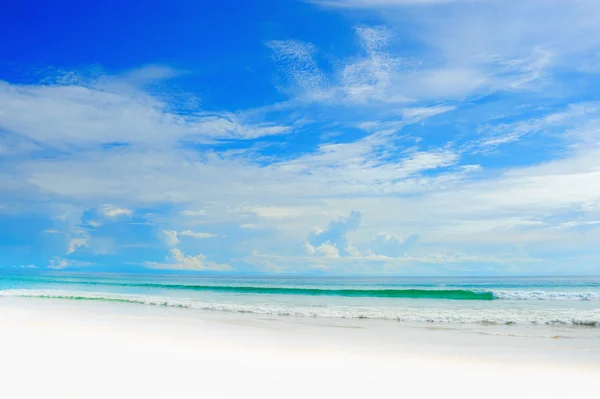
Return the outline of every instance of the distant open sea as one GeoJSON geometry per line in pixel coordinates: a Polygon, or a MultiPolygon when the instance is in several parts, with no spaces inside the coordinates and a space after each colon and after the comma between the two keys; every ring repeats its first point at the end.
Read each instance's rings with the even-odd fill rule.
{"type": "Polygon", "coordinates": [[[74,275],[52,274],[20,274],[0,272],[0,305],[2,297],[54,298],[69,301],[99,301],[133,303],[142,305],[186,308],[217,312],[235,312],[277,316],[289,316],[319,318],[369,319],[393,320],[403,322],[431,323],[517,325],[550,325],[600,327],[600,277],[248,277],[86,274],[74,275]]]}

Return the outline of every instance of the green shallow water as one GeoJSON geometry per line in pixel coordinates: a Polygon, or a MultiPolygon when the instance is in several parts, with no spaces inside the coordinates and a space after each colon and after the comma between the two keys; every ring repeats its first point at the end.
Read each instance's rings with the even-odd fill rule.
{"type": "MultiPolygon", "coordinates": [[[[392,287],[388,288],[378,287],[320,287],[277,286],[261,284],[254,284],[242,285],[237,283],[221,284],[207,284],[151,282],[140,282],[96,279],[98,280],[73,279],[75,280],[44,278],[31,279],[33,283],[67,284],[73,284],[79,286],[95,286],[118,287],[140,289],[205,292],[240,294],[294,295],[309,296],[351,297],[360,298],[390,298],[423,299],[469,300],[490,301],[496,299],[491,291],[463,288],[430,288],[392,287]]],[[[26,283],[28,279],[18,279],[26,283]]]]}
{"type": "Polygon", "coordinates": [[[215,285],[175,284],[151,283],[132,283],[97,281],[77,281],[77,285],[109,286],[118,287],[126,287],[148,289],[160,289],[182,291],[198,291],[247,294],[290,295],[325,296],[379,298],[434,299],[461,300],[495,300],[493,292],[478,291],[463,289],[418,289],[414,288],[402,289],[384,289],[332,288],[289,287],[257,286],[215,285]]]}
{"type": "Polygon", "coordinates": [[[235,286],[213,286],[191,285],[151,285],[151,288],[159,288],[178,289],[198,291],[207,291],[237,293],[260,294],[287,295],[332,296],[351,297],[397,298],[449,299],[456,300],[493,300],[495,296],[490,292],[477,292],[469,290],[439,290],[433,289],[429,290],[419,289],[332,289],[310,288],[265,287],[235,286]]]}
{"type": "Polygon", "coordinates": [[[159,306],[187,308],[194,310],[261,314],[273,316],[287,316],[362,319],[376,319],[423,323],[481,324],[571,326],[600,326],[600,277],[465,278],[437,277],[351,277],[235,276],[95,275],[91,274],[69,275],[57,273],[0,273],[0,301],[5,297],[51,298],[64,300],[120,302],[159,306]]]}

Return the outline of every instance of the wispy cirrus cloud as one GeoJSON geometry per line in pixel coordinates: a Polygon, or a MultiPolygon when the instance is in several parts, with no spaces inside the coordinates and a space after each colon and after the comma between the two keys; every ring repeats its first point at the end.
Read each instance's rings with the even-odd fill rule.
{"type": "Polygon", "coordinates": [[[480,127],[479,133],[486,136],[477,144],[483,150],[496,147],[520,140],[525,137],[531,135],[544,131],[549,131],[569,127],[572,129],[573,125],[579,125],[583,122],[587,122],[587,119],[594,117],[600,110],[600,104],[593,102],[574,104],[569,105],[562,110],[544,115],[543,117],[524,120],[512,123],[500,123],[490,124],[480,127]]]}
{"type": "Polygon", "coordinates": [[[291,126],[272,123],[246,121],[246,117],[227,112],[207,114],[198,109],[191,113],[180,114],[170,111],[168,103],[139,89],[108,85],[100,79],[93,84],[79,85],[71,84],[19,85],[0,81],[0,106],[3,116],[0,120],[0,128],[15,133],[7,144],[0,143],[0,148],[8,144],[13,148],[29,149],[30,152],[41,149],[40,146],[67,150],[71,148],[86,148],[103,145],[141,145],[158,144],[163,145],[181,140],[208,142],[220,139],[245,140],[291,132],[291,126]]]}
{"type": "Polygon", "coordinates": [[[411,99],[402,95],[398,96],[391,91],[395,75],[410,63],[394,55],[387,50],[387,46],[394,35],[384,27],[376,27],[358,26],[355,31],[360,43],[360,52],[356,57],[342,61],[331,76],[326,75],[317,63],[315,46],[310,43],[297,42],[292,40],[271,42],[267,44],[274,51],[275,59],[279,64],[288,84],[282,88],[288,91],[300,101],[321,102],[328,104],[363,104],[373,101],[383,102],[404,103],[411,102],[411,99]]]}
{"type": "Polygon", "coordinates": [[[315,59],[316,47],[310,43],[293,40],[275,40],[266,43],[273,51],[275,61],[280,65],[284,72],[283,81],[276,82],[281,90],[286,91],[292,89],[302,98],[309,101],[329,101],[333,95],[326,77],[319,67],[315,59]]]}
{"type": "Polygon", "coordinates": [[[271,58],[260,65],[268,72],[252,70],[253,79],[262,80],[269,93],[246,93],[243,85],[225,75],[203,87],[192,86],[190,97],[208,96],[220,84],[260,105],[241,110],[230,96],[231,109],[222,109],[220,101],[192,101],[182,109],[163,86],[195,73],[153,64],[114,73],[65,72],[37,81],[0,81],[0,203],[7,220],[25,215],[40,219],[39,234],[52,249],[48,260],[33,263],[59,269],[77,266],[74,259],[114,260],[117,256],[149,269],[173,271],[244,271],[344,273],[414,273],[503,272],[516,265],[530,271],[584,269],[574,261],[600,239],[599,134],[595,72],[580,66],[593,64],[600,47],[597,2],[582,0],[572,2],[514,1],[346,1],[317,2],[331,11],[352,14],[353,25],[329,38],[316,38],[306,32],[263,38],[271,58]]]}

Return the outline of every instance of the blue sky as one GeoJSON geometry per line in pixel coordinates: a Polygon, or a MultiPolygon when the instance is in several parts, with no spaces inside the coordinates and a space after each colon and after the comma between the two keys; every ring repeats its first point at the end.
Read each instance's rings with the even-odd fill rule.
{"type": "Polygon", "coordinates": [[[600,274],[600,238],[600,3],[593,0],[321,0],[223,1],[213,3],[193,1],[106,2],[92,6],[80,1],[7,1],[0,21],[0,133],[0,269],[74,271],[430,275],[600,274]]]}

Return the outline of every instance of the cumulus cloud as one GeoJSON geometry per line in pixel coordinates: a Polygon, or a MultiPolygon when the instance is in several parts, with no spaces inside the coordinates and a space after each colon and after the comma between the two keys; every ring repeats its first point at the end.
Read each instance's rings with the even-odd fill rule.
{"type": "Polygon", "coordinates": [[[347,233],[354,230],[359,227],[361,219],[361,213],[357,211],[352,211],[348,217],[341,218],[331,221],[325,229],[313,231],[308,237],[305,246],[306,252],[312,255],[316,254],[320,254],[327,257],[339,257],[339,250],[345,251],[348,245],[347,240],[347,233]]]}
{"type": "Polygon", "coordinates": [[[88,237],[78,237],[74,238],[70,238],[68,242],[67,256],[68,255],[73,253],[78,249],[84,247],[88,247],[88,237]]]}
{"type": "Polygon", "coordinates": [[[374,238],[370,246],[369,252],[373,254],[383,255],[391,257],[400,257],[405,255],[407,250],[417,243],[420,237],[416,234],[412,234],[405,238],[393,234],[385,233],[379,233],[374,238]]]}
{"type": "MultiPolygon", "coordinates": [[[[373,235],[382,230],[393,232],[394,226],[403,225],[429,242],[440,243],[494,242],[494,236],[501,242],[519,242],[524,224],[513,224],[513,235],[496,228],[507,225],[494,215],[545,220],[550,214],[562,219],[562,211],[586,212],[583,216],[597,219],[592,212],[598,203],[595,171],[598,167],[597,126],[588,124],[579,129],[578,124],[592,115],[587,111],[566,118],[560,123],[555,123],[569,143],[588,143],[579,147],[571,147],[563,159],[542,163],[537,166],[496,169],[491,173],[484,168],[461,165],[461,152],[447,148],[424,151],[406,150],[390,160],[381,155],[390,144],[390,136],[377,131],[363,138],[346,143],[322,145],[314,152],[264,165],[258,165],[231,159],[204,160],[184,152],[186,163],[170,152],[122,152],[95,156],[83,155],[54,160],[31,160],[20,170],[29,182],[61,196],[79,201],[112,195],[111,203],[161,203],[184,204],[194,210],[211,202],[211,215],[202,215],[209,221],[232,222],[239,226],[241,217],[248,218],[246,225],[261,225],[261,234],[272,229],[286,232],[271,241],[284,242],[289,236],[298,237],[296,248],[306,241],[306,232],[316,225],[328,230],[322,220],[331,220],[359,208],[368,222],[360,229],[348,230],[361,236],[361,251],[365,252],[373,235]],[[455,234],[463,225],[473,219],[483,220],[477,228],[486,234],[455,234]],[[368,235],[361,231],[375,225],[382,227],[368,235]],[[150,169],[152,176],[152,186],[144,183],[150,169]],[[253,217],[261,218],[259,224],[253,217]]],[[[329,240],[343,257],[350,255],[347,239],[316,234],[307,240],[315,249],[329,240]]],[[[540,226],[530,226],[527,240],[543,241],[552,235],[540,226]]],[[[551,121],[560,119],[555,111],[547,115],[551,121]]]]}
{"type": "Polygon", "coordinates": [[[49,264],[47,268],[52,269],[58,270],[66,268],[70,266],[70,264],[67,260],[58,258],[56,259],[52,259],[49,264]]]}
{"type": "Polygon", "coordinates": [[[176,231],[172,230],[164,230],[163,233],[163,238],[166,244],[170,247],[176,247],[179,243],[180,241],[178,237],[178,233],[176,231]]]}
{"type": "Polygon", "coordinates": [[[220,264],[207,260],[203,254],[199,254],[195,256],[186,255],[180,250],[176,248],[172,248],[170,251],[171,256],[166,263],[152,262],[145,262],[144,266],[150,269],[169,270],[192,271],[220,271],[224,272],[233,270],[233,268],[226,264],[220,264]]]}
{"type": "Polygon", "coordinates": [[[314,246],[307,242],[304,243],[304,249],[307,255],[314,256],[321,256],[325,258],[336,258],[340,257],[340,255],[336,245],[331,243],[328,241],[316,246],[314,246]]]}
{"type": "MultiPolygon", "coordinates": [[[[286,101],[251,110],[206,112],[198,107],[181,111],[167,94],[148,90],[149,84],[177,77],[180,71],[155,65],[100,78],[73,76],[31,83],[0,82],[0,200],[3,214],[35,209],[53,220],[44,240],[59,240],[53,231],[65,233],[68,254],[108,253],[111,245],[91,235],[118,225],[129,231],[134,213],[164,240],[170,251],[167,263],[148,263],[149,267],[185,270],[208,270],[225,266],[209,262],[214,248],[202,248],[203,255],[187,256],[178,246],[213,236],[205,231],[226,231],[223,244],[242,258],[254,248],[261,249],[247,263],[272,271],[302,266],[373,272],[418,264],[433,264],[537,262],[532,257],[507,250],[522,245],[550,259],[586,245],[592,249],[600,234],[594,222],[600,219],[600,146],[597,104],[580,102],[594,92],[595,72],[580,69],[599,48],[598,1],[552,2],[553,8],[541,1],[473,1],[468,1],[349,0],[320,3],[374,8],[378,26],[357,25],[340,55],[333,46],[311,44],[301,40],[278,40],[267,42],[278,70],[276,84],[286,101]],[[77,216],[56,217],[64,207],[77,208],[77,216]],[[577,84],[564,77],[577,75],[577,84]]],[[[50,267],[68,267],[70,260],[55,258],[50,267]]],[[[65,242],[60,242],[60,256],[65,254],[65,242]]]]}
{"type": "Polygon", "coordinates": [[[129,209],[124,208],[120,208],[112,205],[105,205],[101,210],[102,214],[105,216],[110,218],[114,218],[122,216],[131,216],[133,212],[129,209]]]}

